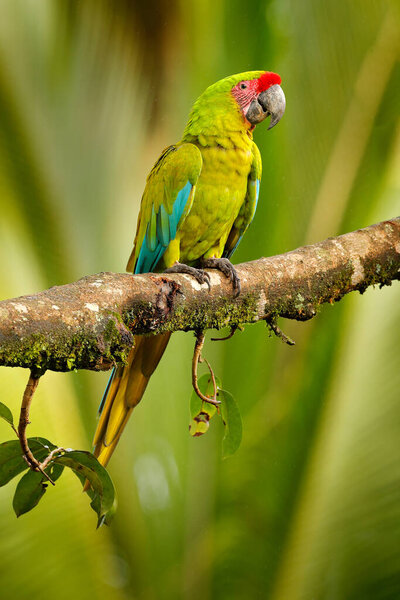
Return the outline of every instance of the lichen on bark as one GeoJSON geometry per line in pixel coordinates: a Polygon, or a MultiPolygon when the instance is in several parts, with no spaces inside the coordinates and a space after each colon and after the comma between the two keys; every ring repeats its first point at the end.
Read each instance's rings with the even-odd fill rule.
{"type": "Polygon", "coordinates": [[[357,290],[362,293],[371,285],[389,285],[400,277],[400,217],[284,254],[237,265],[242,290],[239,297],[235,298],[229,281],[219,272],[209,269],[211,288],[197,283],[188,275],[149,274],[133,276],[129,274],[99,273],[64,286],[54,287],[38,294],[0,302],[0,365],[25,367],[38,370],[68,371],[75,369],[106,370],[118,363],[125,362],[136,335],[150,335],[169,331],[215,329],[240,326],[246,323],[283,317],[302,321],[314,317],[323,303],[337,302],[347,293],[357,290]]]}

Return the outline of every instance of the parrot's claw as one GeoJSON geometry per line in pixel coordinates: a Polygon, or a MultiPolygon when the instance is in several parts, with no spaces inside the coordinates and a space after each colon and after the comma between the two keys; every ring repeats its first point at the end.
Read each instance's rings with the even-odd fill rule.
{"type": "Polygon", "coordinates": [[[240,280],[238,276],[235,268],[228,258],[210,258],[202,260],[202,266],[206,268],[212,268],[217,269],[223,273],[232,283],[233,288],[234,292],[234,298],[240,295],[241,289],[240,280]]]}
{"type": "Polygon", "coordinates": [[[202,285],[202,284],[206,283],[210,290],[210,278],[209,274],[202,269],[200,269],[180,263],[176,263],[175,265],[165,270],[164,273],[177,273],[186,274],[190,275],[195,278],[198,283],[202,285]]]}

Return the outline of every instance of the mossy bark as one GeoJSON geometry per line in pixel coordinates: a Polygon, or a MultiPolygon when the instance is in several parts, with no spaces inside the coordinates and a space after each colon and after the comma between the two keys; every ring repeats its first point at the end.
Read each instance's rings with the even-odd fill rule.
{"type": "Polygon", "coordinates": [[[339,301],[346,293],[357,290],[362,293],[370,285],[390,285],[392,281],[400,278],[400,217],[310,246],[306,246],[285,254],[237,265],[237,272],[241,280],[241,295],[235,299],[230,283],[219,272],[210,270],[211,288],[199,284],[187,275],[148,274],[133,276],[129,274],[102,273],[89,276],[71,284],[51,288],[41,293],[0,302],[0,365],[26,367],[38,372],[46,370],[65,371],[76,369],[106,370],[125,359],[134,341],[134,335],[151,334],[182,330],[219,329],[227,325],[232,327],[278,316],[299,320],[311,319],[323,303],[339,301]]]}

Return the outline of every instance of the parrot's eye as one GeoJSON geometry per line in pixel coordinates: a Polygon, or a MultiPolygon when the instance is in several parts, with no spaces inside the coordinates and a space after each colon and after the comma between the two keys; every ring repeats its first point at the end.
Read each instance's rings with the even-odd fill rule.
{"type": "Polygon", "coordinates": [[[241,82],[240,87],[242,90],[247,89],[247,85],[246,83],[242,83],[241,82]]]}

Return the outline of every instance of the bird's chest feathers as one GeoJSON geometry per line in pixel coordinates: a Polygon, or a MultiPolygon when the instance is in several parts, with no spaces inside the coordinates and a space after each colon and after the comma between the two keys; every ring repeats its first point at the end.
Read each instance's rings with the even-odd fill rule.
{"type": "Polygon", "coordinates": [[[203,163],[202,170],[197,184],[195,197],[192,210],[211,213],[211,218],[215,218],[222,214],[230,216],[226,213],[237,213],[246,196],[248,176],[251,168],[252,152],[240,149],[226,149],[218,146],[202,149],[203,163]]]}
{"type": "Polygon", "coordinates": [[[220,240],[226,240],[234,222],[245,199],[247,191],[247,183],[252,161],[252,151],[237,149],[227,149],[216,146],[209,148],[202,148],[203,166],[197,185],[193,205],[180,233],[182,249],[186,258],[192,260],[201,255],[220,240]]]}
{"type": "Polygon", "coordinates": [[[252,155],[251,150],[246,150],[235,148],[231,148],[227,149],[220,146],[212,146],[211,148],[202,148],[203,166],[202,171],[198,183],[200,187],[204,185],[206,186],[212,184],[219,186],[228,184],[228,187],[232,187],[236,188],[241,185],[247,185],[247,180],[251,165],[252,159],[252,155]]]}

